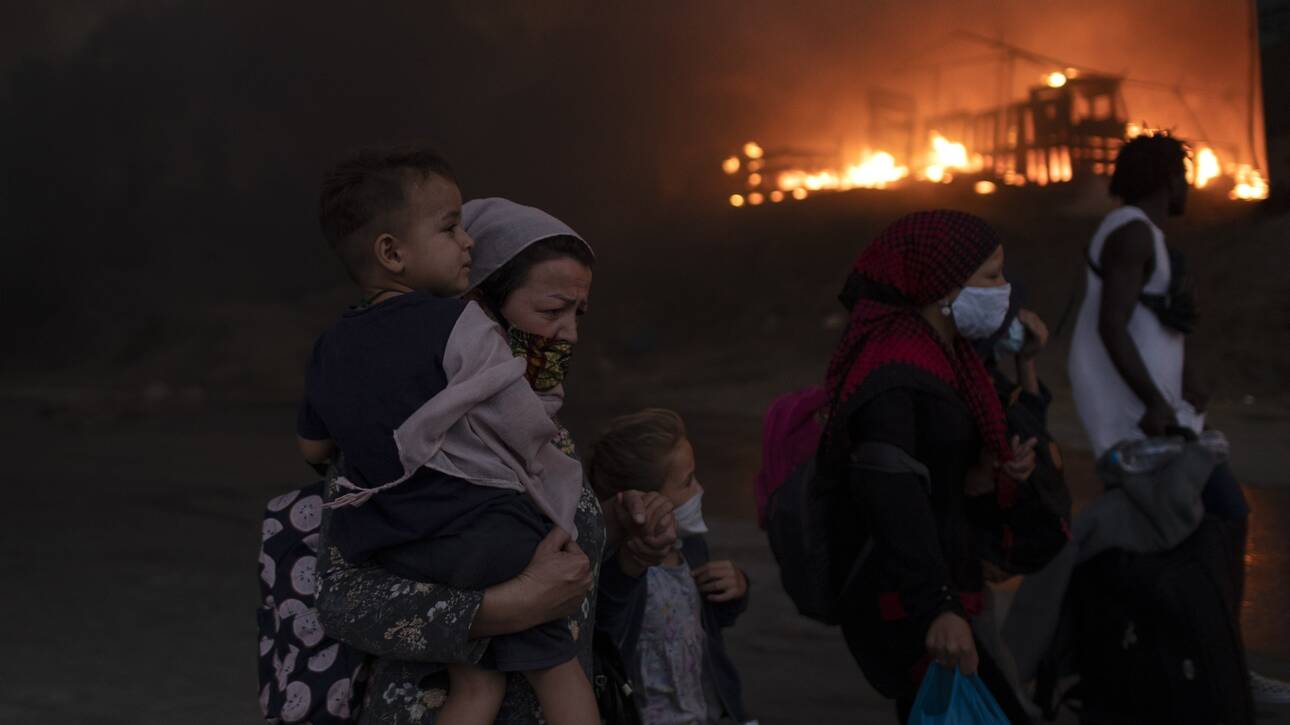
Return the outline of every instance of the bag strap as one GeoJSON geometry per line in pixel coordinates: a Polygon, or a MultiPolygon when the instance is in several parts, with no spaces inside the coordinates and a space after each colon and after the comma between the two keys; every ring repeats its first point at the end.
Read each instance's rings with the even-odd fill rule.
{"type": "MultiPolygon", "coordinates": [[[[1137,300],[1158,315],[1162,310],[1167,310],[1172,306],[1176,293],[1178,276],[1171,267],[1169,287],[1165,293],[1161,294],[1148,293],[1144,291],[1139,293],[1137,300]]],[[[1104,279],[1103,269],[1092,259],[1091,254],[1086,254],[1086,263],[1090,270],[1100,279],[1104,279]]],[[[1175,258],[1174,252],[1170,250],[1171,264],[1175,258]]],[[[1065,322],[1065,316],[1059,326],[1065,322]]]]}
{"type": "Polygon", "coordinates": [[[919,478],[926,492],[930,490],[930,473],[927,467],[898,446],[889,443],[876,441],[865,441],[851,454],[851,464],[857,468],[892,474],[912,474],[919,478]]]}

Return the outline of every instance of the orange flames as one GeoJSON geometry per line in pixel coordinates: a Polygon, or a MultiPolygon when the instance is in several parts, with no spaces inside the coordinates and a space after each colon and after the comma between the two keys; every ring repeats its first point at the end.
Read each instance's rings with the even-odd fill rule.
{"type": "Polygon", "coordinates": [[[952,171],[979,172],[984,163],[978,154],[970,160],[965,145],[961,143],[952,142],[934,130],[930,137],[930,146],[929,161],[923,172],[924,178],[935,183],[947,183],[953,180],[952,171]]]}
{"type": "Polygon", "coordinates": [[[794,198],[805,198],[798,195],[797,191],[844,190],[859,188],[883,188],[908,176],[908,167],[897,164],[890,152],[864,152],[856,163],[845,165],[843,169],[828,168],[811,171],[800,169],[789,169],[779,173],[776,180],[779,191],[793,192],[794,198]]]}
{"type": "Polygon", "coordinates": [[[1235,167],[1232,176],[1235,184],[1228,197],[1234,200],[1253,201],[1266,199],[1269,191],[1267,183],[1258,170],[1247,164],[1240,164],[1235,167]]]}
{"type": "MultiPolygon", "coordinates": [[[[808,168],[778,166],[758,143],[751,141],[743,145],[742,154],[726,157],[721,164],[724,174],[733,176],[746,169],[745,193],[730,194],[729,203],[734,208],[782,202],[790,198],[799,201],[816,192],[858,189],[885,189],[910,179],[910,167],[899,163],[893,154],[882,150],[865,150],[856,159],[831,166],[808,168]]],[[[956,174],[979,175],[971,188],[979,195],[995,194],[1000,186],[1023,186],[1029,183],[1044,185],[1071,181],[1073,177],[1072,149],[1068,147],[1028,149],[1024,171],[1007,170],[993,180],[980,178],[985,167],[981,154],[970,153],[964,143],[954,141],[933,129],[916,179],[934,183],[952,183],[956,174]]],[[[1199,145],[1187,164],[1187,180],[1198,189],[1208,188],[1218,178],[1229,177],[1234,184],[1228,196],[1233,200],[1254,201],[1268,198],[1268,184],[1258,169],[1249,164],[1221,163],[1218,153],[1209,145],[1199,145]]],[[[1126,139],[1162,132],[1139,123],[1127,123],[1125,129],[1126,139]]],[[[1059,87],[1077,74],[1073,68],[1047,75],[1048,86],[1059,87]]],[[[1093,162],[1092,169],[1097,174],[1109,173],[1112,166],[1109,155],[1106,161],[1093,162]]]]}
{"type": "Polygon", "coordinates": [[[1219,176],[1221,172],[1217,156],[1210,147],[1201,147],[1196,154],[1193,164],[1193,182],[1196,188],[1205,188],[1211,180],[1219,176]]]}

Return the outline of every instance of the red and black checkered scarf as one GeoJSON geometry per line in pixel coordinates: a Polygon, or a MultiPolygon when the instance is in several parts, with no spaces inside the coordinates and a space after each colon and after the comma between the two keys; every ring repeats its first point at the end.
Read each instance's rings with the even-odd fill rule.
{"type": "MultiPolygon", "coordinates": [[[[1001,244],[986,221],[970,214],[946,209],[909,214],[887,228],[860,253],[840,298],[852,311],[849,325],[833,356],[827,375],[828,390],[835,391],[830,407],[832,421],[844,426],[848,414],[879,391],[865,384],[874,380],[874,373],[892,366],[912,366],[948,384],[964,400],[986,446],[1001,464],[1011,458],[1002,408],[986,368],[968,340],[958,337],[948,346],[920,313],[920,308],[936,302],[964,284],[1001,244]]],[[[999,503],[1009,504],[1015,495],[1015,487],[1006,476],[997,476],[999,503]]],[[[834,424],[826,432],[826,447],[834,436],[834,424]]]]}

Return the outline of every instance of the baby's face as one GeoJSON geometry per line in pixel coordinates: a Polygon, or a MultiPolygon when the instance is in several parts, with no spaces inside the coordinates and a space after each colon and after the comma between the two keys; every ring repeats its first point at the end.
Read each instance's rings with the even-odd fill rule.
{"type": "Polygon", "coordinates": [[[407,190],[407,206],[404,212],[406,223],[399,242],[405,265],[403,274],[407,284],[413,288],[443,297],[457,296],[467,289],[471,262],[470,249],[475,245],[461,224],[461,194],[456,184],[435,174],[426,179],[412,183],[407,190]]]}

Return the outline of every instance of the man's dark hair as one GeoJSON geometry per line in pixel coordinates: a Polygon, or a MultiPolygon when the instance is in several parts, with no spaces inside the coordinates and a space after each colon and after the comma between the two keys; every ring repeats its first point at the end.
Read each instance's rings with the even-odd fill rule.
{"type": "Polygon", "coordinates": [[[580,239],[566,235],[560,235],[538,241],[525,249],[489,276],[478,285],[478,291],[484,305],[500,319],[502,308],[510,295],[525,284],[532,268],[542,262],[564,258],[571,258],[590,268],[594,267],[595,258],[588,246],[580,239]]]}
{"type": "Polygon", "coordinates": [[[1171,177],[1186,173],[1186,159],[1190,156],[1187,144],[1164,131],[1151,134],[1143,134],[1125,143],[1118,154],[1109,187],[1110,194],[1128,204],[1132,204],[1150,195],[1166,185],[1171,177]]]}
{"type": "Polygon", "coordinates": [[[364,149],[335,165],[322,179],[319,206],[319,218],[322,234],[354,280],[359,281],[360,274],[369,262],[370,250],[365,240],[354,239],[355,234],[377,218],[400,209],[407,203],[407,189],[411,183],[438,176],[455,183],[455,177],[447,161],[435,151],[427,148],[364,149]]]}

